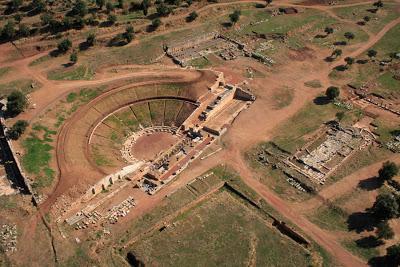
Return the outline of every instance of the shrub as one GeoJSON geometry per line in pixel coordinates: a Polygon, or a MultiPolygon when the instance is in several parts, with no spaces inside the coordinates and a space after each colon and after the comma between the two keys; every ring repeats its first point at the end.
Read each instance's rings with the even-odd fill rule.
{"type": "Polygon", "coordinates": [[[339,96],[340,92],[339,88],[334,86],[329,86],[331,87],[328,87],[326,91],[326,95],[329,100],[333,100],[337,98],[339,96]]]}
{"type": "Polygon", "coordinates": [[[57,48],[60,53],[66,53],[72,46],[72,42],[67,38],[58,43],[57,48]]]}
{"type": "Polygon", "coordinates": [[[22,92],[15,90],[14,91],[10,93],[10,94],[7,98],[7,112],[9,116],[15,116],[23,112],[26,107],[28,103],[26,98],[24,94],[22,92]]]}
{"type": "Polygon", "coordinates": [[[7,133],[8,137],[14,140],[17,140],[25,131],[29,124],[27,121],[23,120],[18,120],[9,130],[7,133]]]}

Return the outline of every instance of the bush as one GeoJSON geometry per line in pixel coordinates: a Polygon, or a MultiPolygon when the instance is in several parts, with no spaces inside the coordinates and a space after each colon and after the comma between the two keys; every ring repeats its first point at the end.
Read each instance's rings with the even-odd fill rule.
{"type": "Polygon", "coordinates": [[[235,10],[234,12],[229,15],[229,18],[232,24],[236,24],[239,21],[241,13],[240,10],[235,10]]]}
{"type": "Polygon", "coordinates": [[[158,5],[156,9],[158,16],[168,16],[172,11],[172,9],[163,3],[162,3],[158,5]]]}
{"type": "Polygon", "coordinates": [[[86,44],[89,46],[93,46],[95,44],[96,40],[96,35],[94,33],[90,33],[87,37],[86,40],[86,44]]]}
{"type": "Polygon", "coordinates": [[[65,53],[72,47],[72,43],[68,38],[63,40],[59,43],[58,42],[57,48],[60,53],[65,53]]]}
{"type": "Polygon", "coordinates": [[[333,100],[337,98],[339,96],[340,92],[339,88],[334,86],[329,86],[331,87],[328,87],[326,91],[326,95],[329,100],[333,100]]]}
{"type": "Polygon", "coordinates": [[[161,20],[158,18],[152,20],[152,24],[151,24],[154,29],[155,27],[155,29],[159,27],[161,24],[161,20]]]}
{"type": "Polygon", "coordinates": [[[345,65],[339,65],[335,67],[335,70],[339,71],[343,71],[347,70],[347,66],[345,65]]]}
{"type": "Polygon", "coordinates": [[[379,220],[386,220],[394,218],[398,216],[399,214],[399,207],[398,203],[395,198],[392,194],[380,194],[376,199],[376,200],[372,208],[372,211],[375,217],[379,220]]]}
{"type": "Polygon", "coordinates": [[[25,131],[29,124],[27,121],[23,120],[19,120],[8,130],[7,134],[10,139],[17,140],[25,131]]]}
{"type": "Polygon", "coordinates": [[[70,56],[70,60],[73,64],[77,64],[76,63],[78,60],[78,56],[76,52],[73,52],[70,56]]]}
{"type": "Polygon", "coordinates": [[[347,38],[349,40],[356,38],[355,37],[355,35],[354,34],[350,32],[346,32],[344,35],[346,39],[347,38]]]}
{"type": "Polygon", "coordinates": [[[383,180],[390,180],[395,176],[398,174],[398,167],[395,163],[387,161],[388,162],[385,162],[380,170],[379,169],[378,175],[379,173],[379,178],[383,180]]]}
{"type": "Polygon", "coordinates": [[[387,221],[382,221],[384,222],[380,222],[377,226],[377,237],[380,239],[384,239],[386,240],[390,239],[394,237],[394,233],[392,229],[388,223],[387,221]]]}
{"type": "Polygon", "coordinates": [[[107,19],[110,24],[113,25],[117,20],[117,18],[115,14],[109,14],[107,19]]]}
{"type": "Polygon", "coordinates": [[[368,57],[375,57],[377,55],[377,51],[371,49],[371,51],[370,49],[367,53],[368,57]]]}
{"type": "Polygon", "coordinates": [[[6,108],[7,106],[7,111],[8,115],[13,117],[19,114],[24,111],[24,110],[27,106],[28,103],[26,98],[24,94],[21,92],[16,90],[12,92],[11,92],[9,96],[7,98],[7,103],[6,108]]]}
{"type": "Polygon", "coordinates": [[[386,249],[387,253],[387,257],[390,263],[394,265],[392,266],[398,266],[400,263],[400,244],[396,244],[391,246],[386,249]]]}
{"type": "Polygon", "coordinates": [[[328,33],[328,35],[333,33],[334,31],[335,30],[331,27],[326,27],[324,31],[327,35],[328,33]]]}
{"type": "Polygon", "coordinates": [[[198,16],[198,14],[194,11],[192,12],[191,12],[187,18],[188,21],[190,22],[195,20],[198,16]]]}

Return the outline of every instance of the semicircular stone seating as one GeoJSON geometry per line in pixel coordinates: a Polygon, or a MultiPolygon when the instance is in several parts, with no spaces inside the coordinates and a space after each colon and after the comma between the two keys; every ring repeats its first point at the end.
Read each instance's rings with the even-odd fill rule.
{"type": "Polygon", "coordinates": [[[87,129],[88,143],[92,151],[101,151],[116,160],[122,165],[128,163],[132,163],[137,161],[133,156],[131,152],[132,147],[141,136],[159,132],[167,132],[172,134],[176,134],[178,129],[197,107],[195,98],[184,94],[185,90],[179,87],[165,89],[162,84],[157,87],[152,87],[145,92],[142,88],[136,88],[133,90],[125,90],[109,96],[92,106],[81,120],[87,129]]]}

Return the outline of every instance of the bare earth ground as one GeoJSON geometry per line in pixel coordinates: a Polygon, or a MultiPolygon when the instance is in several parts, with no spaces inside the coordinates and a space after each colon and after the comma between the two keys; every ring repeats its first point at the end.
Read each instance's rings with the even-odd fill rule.
{"type": "MultiPolygon", "coordinates": [[[[282,215],[302,229],[309,236],[334,256],[343,266],[365,266],[365,262],[351,254],[339,244],[337,237],[313,224],[300,213],[311,207],[318,207],[318,199],[312,199],[305,203],[294,204],[284,201],[264,185],[258,181],[243,159],[243,152],[261,141],[271,140],[272,132],[279,124],[288,119],[319,94],[321,90],[305,87],[303,83],[312,80],[320,80],[324,89],[331,84],[328,75],[332,67],[343,64],[341,60],[332,64],[325,63],[322,59],[327,55],[323,52],[315,51],[316,60],[309,61],[292,61],[280,67],[278,72],[270,73],[266,72],[266,77],[249,81],[250,86],[259,99],[249,109],[243,112],[233,124],[222,141],[228,144],[224,150],[206,159],[193,164],[182,174],[180,178],[135,210],[136,216],[144,213],[157,205],[165,195],[182,186],[192,179],[218,164],[228,163],[238,172],[245,182],[282,215]],[[270,100],[275,90],[279,89],[283,85],[294,88],[294,97],[292,102],[286,107],[276,110],[270,100]]],[[[43,87],[31,95],[32,101],[38,107],[23,114],[20,118],[33,121],[49,107],[55,101],[76,88],[87,86],[100,85],[119,81],[129,78],[147,76],[150,80],[153,75],[159,75],[159,67],[148,66],[138,71],[113,74],[102,72],[92,81],[51,81],[39,70],[28,66],[31,61],[48,53],[46,52],[34,56],[17,60],[6,65],[13,67],[18,75],[25,75],[33,78],[41,83],[43,87]]],[[[336,184],[324,189],[320,195],[327,199],[331,199],[348,191],[367,175],[375,174],[382,163],[378,162],[346,177],[336,184]]],[[[375,35],[368,33],[370,37],[368,41],[358,46],[356,50],[341,57],[351,56],[355,57],[365,52],[383,37],[385,33],[400,22],[400,18],[386,25],[379,33],[375,35]]],[[[241,64],[241,59],[232,62],[228,62],[222,67],[215,68],[226,73],[228,81],[233,82],[241,81],[242,72],[236,71],[234,65],[241,64]]],[[[69,179],[73,177],[62,176],[54,193],[42,207],[43,211],[48,210],[55,199],[65,189],[72,185],[69,179]]],[[[166,71],[172,76],[178,77],[182,80],[191,80],[196,76],[172,67],[166,71]]],[[[23,236],[30,237],[36,230],[37,216],[33,216],[28,220],[27,229],[23,231],[23,236]]],[[[152,151],[146,149],[146,142],[139,142],[137,148],[152,154],[164,147],[164,144],[152,147],[152,151]]],[[[0,56],[15,51],[8,45],[0,45],[0,56]]],[[[321,10],[333,15],[328,6],[319,6],[315,5],[311,7],[321,10]]],[[[293,6],[283,0],[277,4],[282,5],[293,6]]],[[[399,163],[397,155],[391,159],[399,163]]],[[[232,3],[222,3],[215,6],[228,5],[232,3]]],[[[342,6],[358,5],[357,3],[342,6]]],[[[25,238],[29,245],[29,238],[25,238]]]]}
{"type": "Polygon", "coordinates": [[[160,152],[165,150],[169,148],[177,141],[176,137],[168,133],[156,133],[146,136],[142,136],[132,147],[132,155],[136,158],[142,160],[151,160],[155,158],[160,152]]]}

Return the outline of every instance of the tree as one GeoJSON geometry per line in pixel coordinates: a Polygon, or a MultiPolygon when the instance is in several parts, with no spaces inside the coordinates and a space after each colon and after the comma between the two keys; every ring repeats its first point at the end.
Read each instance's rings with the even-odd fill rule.
{"type": "Polygon", "coordinates": [[[151,24],[154,29],[157,29],[161,24],[161,20],[158,18],[154,18],[156,19],[153,19],[151,24]]]}
{"type": "Polygon", "coordinates": [[[332,56],[337,57],[341,56],[342,54],[342,50],[340,49],[336,49],[332,52],[332,56]]]}
{"type": "Polygon", "coordinates": [[[121,10],[124,6],[124,0],[118,0],[118,6],[121,10]]]}
{"type": "Polygon", "coordinates": [[[368,50],[367,54],[369,58],[370,57],[371,58],[376,56],[377,55],[377,51],[371,49],[372,50],[368,50]]]}
{"type": "Polygon", "coordinates": [[[399,212],[399,206],[395,198],[392,194],[380,194],[376,199],[376,200],[372,208],[372,211],[375,217],[380,220],[387,220],[398,216],[399,212]]]}
{"type": "Polygon", "coordinates": [[[62,23],[65,30],[66,29],[70,29],[72,27],[73,23],[73,18],[69,16],[65,16],[63,19],[62,23]]]}
{"type": "Polygon", "coordinates": [[[89,47],[94,45],[96,41],[96,37],[95,33],[89,33],[89,34],[86,39],[86,43],[89,47]]]}
{"type": "Polygon", "coordinates": [[[11,3],[11,9],[14,10],[19,10],[19,9],[23,2],[23,0],[12,0],[11,3]]]}
{"type": "Polygon", "coordinates": [[[344,35],[346,39],[351,40],[355,38],[355,35],[351,32],[346,32],[344,35]]]}
{"type": "Polygon", "coordinates": [[[390,263],[394,266],[398,266],[400,263],[400,244],[396,244],[391,246],[386,249],[387,253],[387,255],[386,255],[390,263]]]}
{"type": "Polygon", "coordinates": [[[388,223],[387,221],[381,221],[377,226],[377,236],[379,239],[383,239],[387,240],[392,238],[394,237],[394,233],[392,229],[388,223]]]}
{"type": "Polygon", "coordinates": [[[111,13],[114,9],[114,5],[110,2],[108,2],[107,1],[106,6],[107,13],[111,13]]]}
{"type": "Polygon", "coordinates": [[[78,16],[84,17],[88,12],[87,5],[85,4],[87,3],[82,0],[77,0],[74,5],[72,9],[72,13],[75,15],[80,15],[78,16]]]}
{"type": "Polygon", "coordinates": [[[3,38],[7,40],[12,40],[15,36],[15,25],[13,21],[9,20],[3,28],[2,33],[1,32],[2,38],[3,38]]]}
{"type": "Polygon", "coordinates": [[[70,60],[72,64],[76,64],[78,60],[78,54],[74,51],[70,56],[70,60]]]}
{"type": "Polygon", "coordinates": [[[326,27],[324,31],[327,35],[332,34],[334,31],[335,30],[331,27],[326,27]]]}
{"type": "Polygon", "coordinates": [[[334,86],[331,86],[327,88],[326,93],[325,93],[327,97],[329,100],[333,100],[337,98],[339,96],[340,92],[339,88],[334,86]]]}
{"type": "Polygon", "coordinates": [[[62,53],[66,53],[72,46],[72,42],[67,38],[58,43],[57,47],[59,52],[62,53]]]}
{"type": "Polygon", "coordinates": [[[198,14],[194,11],[192,12],[191,12],[187,18],[188,22],[189,20],[190,22],[195,20],[198,16],[198,14]]]}
{"type": "Polygon", "coordinates": [[[15,116],[19,114],[24,111],[24,110],[27,106],[28,103],[26,98],[24,94],[22,92],[15,90],[10,93],[10,94],[7,98],[7,102],[6,106],[8,115],[13,116],[15,116]]]}
{"type": "Polygon", "coordinates": [[[383,164],[382,168],[378,171],[379,176],[378,177],[382,180],[390,180],[395,176],[398,174],[398,167],[395,163],[387,161],[388,162],[383,163],[383,164]]]}
{"type": "Polygon", "coordinates": [[[133,40],[134,36],[134,29],[133,27],[129,25],[129,26],[126,27],[126,30],[124,34],[124,38],[126,39],[127,43],[129,43],[133,40]]]}
{"type": "Polygon", "coordinates": [[[19,23],[22,21],[22,17],[21,14],[18,13],[13,16],[13,17],[16,22],[19,23]]]}
{"type": "Polygon", "coordinates": [[[380,0],[378,1],[373,3],[373,6],[379,7],[377,8],[383,7],[383,2],[380,0]]]}
{"type": "Polygon", "coordinates": [[[30,30],[29,26],[28,26],[25,24],[21,24],[20,23],[18,32],[20,36],[24,37],[28,37],[30,34],[30,30]]]}
{"type": "Polygon", "coordinates": [[[172,11],[170,7],[169,7],[163,3],[162,3],[158,5],[156,9],[158,16],[165,16],[169,15],[172,11]]]}
{"type": "Polygon", "coordinates": [[[235,10],[234,12],[229,15],[230,20],[233,26],[235,24],[239,21],[241,13],[240,10],[235,10]]]}
{"type": "Polygon", "coordinates": [[[143,0],[141,4],[141,8],[143,11],[144,16],[147,16],[148,13],[148,9],[150,5],[150,0],[143,0]]]}
{"type": "Polygon", "coordinates": [[[362,19],[366,22],[370,21],[370,17],[368,16],[366,16],[362,19]]]}
{"type": "Polygon", "coordinates": [[[46,5],[44,1],[45,0],[33,0],[31,4],[32,9],[37,12],[39,13],[43,11],[44,9],[45,11],[46,5]]]}
{"type": "Polygon", "coordinates": [[[106,3],[105,0],[96,0],[96,4],[100,10],[104,7],[105,3],[106,3]]]}
{"type": "Polygon", "coordinates": [[[348,65],[352,65],[354,62],[354,58],[350,57],[347,57],[344,59],[345,61],[348,65]]]}
{"type": "Polygon", "coordinates": [[[117,18],[115,14],[109,14],[108,17],[108,21],[112,26],[117,20],[117,18]]]}
{"type": "Polygon", "coordinates": [[[271,4],[273,0],[266,0],[266,2],[268,5],[271,4]]]}
{"type": "Polygon", "coordinates": [[[29,124],[27,121],[23,120],[19,120],[8,130],[7,135],[10,139],[17,140],[25,131],[29,124]]]}
{"type": "Polygon", "coordinates": [[[50,23],[50,22],[53,18],[53,16],[49,13],[45,13],[40,16],[40,17],[42,24],[42,25],[46,25],[50,23]]]}

